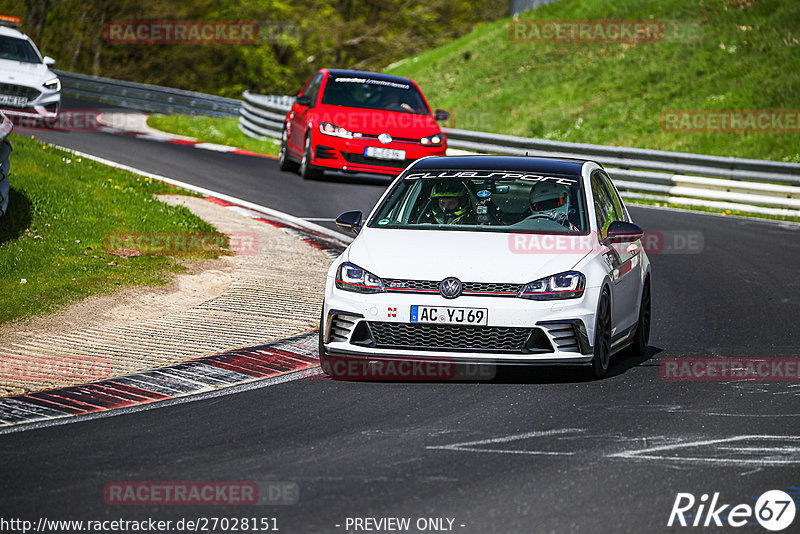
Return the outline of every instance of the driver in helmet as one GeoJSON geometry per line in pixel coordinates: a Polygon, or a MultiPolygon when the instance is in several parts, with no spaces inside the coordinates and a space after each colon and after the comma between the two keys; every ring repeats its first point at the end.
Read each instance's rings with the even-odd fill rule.
{"type": "Polygon", "coordinates": [[[569,219],[569,191],[567,186],[545,181],[539,181],[530,190],[529,200],[531,212],[530,218],[544,218],[552,220],[572,231],[580,231],[569,219]]]}
{"type": "Polygon", "coordinates": [[[423,213],[422,221],[437,224],[476,224],[477,220],[473,209],[468,190],[463,183],[456,181],[443,181],[435,184],[431,192],[431,201],[427,210],[423,213]]]}

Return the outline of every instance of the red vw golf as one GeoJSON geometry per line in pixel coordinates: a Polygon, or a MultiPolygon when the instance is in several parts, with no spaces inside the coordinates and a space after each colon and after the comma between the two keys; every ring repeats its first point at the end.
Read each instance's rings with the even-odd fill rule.
{"type": "Polygon", "coordinates": [[[407,78],[360,71],[322,69],[313,75],[300,92],[285,119],[279,156],[281,170],[298,170],[303,179],[319,177],[324,169],[397,175],[412,162],[425,156],[445,155],[446,139],[435,121],[449,119],[447,111],[439,110],[432,114],[429,105],[415,82],[407,78]]]}

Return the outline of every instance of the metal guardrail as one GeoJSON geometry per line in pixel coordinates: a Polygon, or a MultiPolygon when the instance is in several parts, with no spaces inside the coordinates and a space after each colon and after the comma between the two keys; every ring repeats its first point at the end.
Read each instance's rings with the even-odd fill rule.
{"type": "Polygon", "coordinates": [[[4,215],[8,207],[10,188],[9,176],[10,170],[10,156],[12,149],[11,145],[7,137],[13,127],[12,122],[5,114],[0,113],[0,217],[4,215]]]}
{"type": "Polygon", "coordinates": [[[245,91],[243,95],[244,101],[240,110],[239,127],[246,135],[258,138],[280,138],[284,119],[294,100],[294,96],[274,95],[259,95],[245,91]]]}
{"type": "MultiPolygon", "coordinates": [[[[646,198],[767,214],[800,216],[800,164],[675,152],[564,142],[448,128],[444,128],[449,148],[481,153],[578,158],[598,161],[606,167],[624,196],[631,198],[646,198]]],[[[246,135],[259,138],[277,138],[281,135],[283,120],[293,101],[293,97],[259,95],[245,91],[239,118],[240,128],[246,135]]]]}
{"type": "Polygon", "coordinates": [[[444,131],[448,139],[448,146],[479,152],[519,155],[578,158],[595,160],[605,165],[627,169],[642,169],[669,172],[675,174],[692,174],[702,176],[711,176],[739,180],[778,182],[800,185],[800,164],[716,156],[633,148],[562,142],[549,140],[446,128],[444,131]]]}
{"type": "Polygon", "coordinates": [[[62,82],[62,95],[126,107],[138,111],[169,114],[205,115],[229,117],[238,116],[242,102],[239,100],[155,85],[138,83],[55,70],[62,82]]]}

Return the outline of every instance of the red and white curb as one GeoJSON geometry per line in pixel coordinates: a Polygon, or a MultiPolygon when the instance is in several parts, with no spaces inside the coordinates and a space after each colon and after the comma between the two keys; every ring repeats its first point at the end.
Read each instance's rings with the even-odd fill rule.
{"type": "Polygon", "coordinates": [[[170,133],[153,128],[147,124],[148,114],[133,112],[114,112],[104,111],[97,114],[97,122],[100,126],[100,131],[121,135],[128,135],[141,139],[193,147],[199,149],[225,153],[230,153],[272,159],[278,159],[273,156],[233,147],[212,143],[200,142],[193,138],[170,133]]]}
{"type": "Polygon", "coordinates": [[[60,388],[0,399],[0,432],[10,427],[102,412],[151,404],[226,389],[318,367],[317,330],[270,343],[226,352],[155,369],[135,373],[83,385],[60,388]]]}
{"type": "Polygon", "coordinates": [[[199,149],[225,153],[229,153],[257,157],[271,159],[278,159],[274,156],[264,154],[230,146],[185,139],[167,137],[162,135],[154,134],[121,131],[113,129],[103,129],[103,131],[116,134],[131,135],[135,138],[180,145],[189,146],[199,149]]]}
{"type": "Polygon", "coordinates": [[[204,199],[222,206],[231,209],[237,213],[268,224],[280,229],[333,258],[338,257],[344,250],[347,246],[339,239],[333,238],[329,235],[289,222],[280,218],[268,215],[257,210],[250,209],[243,206],[214,197],[209,196],[204,199]]]}

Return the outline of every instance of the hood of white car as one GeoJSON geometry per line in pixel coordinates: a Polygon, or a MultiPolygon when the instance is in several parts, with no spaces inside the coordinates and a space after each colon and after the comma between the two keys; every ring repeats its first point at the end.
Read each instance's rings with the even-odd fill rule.
{"type": "Polygon", "coordinates": [[[555,242],[556,236],[486,232],[419,230],[402,230],[365,228],[350,246],[348,260],[379,277],[422,280],[439,280],[453,276],[465,282],[527,283],[542,277],[570,270],[590,251],[586,250],[587,236],[558,236],[560,243],[555,242]]]}
{"type": "Polygon", "coordinates": [[[30,86],[40,88],[44,82],[58,76],[42,63],[28,63],[4,59],[0,59],[0,76],[4,82],[20,85],[30,86]]]}

